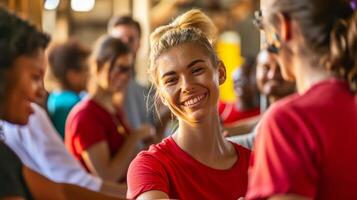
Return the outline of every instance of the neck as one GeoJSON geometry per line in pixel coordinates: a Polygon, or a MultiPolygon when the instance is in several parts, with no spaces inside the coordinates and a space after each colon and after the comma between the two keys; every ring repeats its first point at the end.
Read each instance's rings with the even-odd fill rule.
{"type": "Polygon", "coordinates": [[[113,114],[116,113],[116,108],[114,103],[113,102],[113,93],[103,89],[99,87],[98,86],[94,92],[90,94],[90,99],[94,101],[100,105],[104,108],[109,112],[113,114]]]}
{"type": "Polygon", "coordinates": [[[325,67],[312,64],[313,62],[306,60],[301,60],[299,61],[298,61],[296,66],[294,70],[295,70],[296,78],[296,84],[298,93],[301,94],[305,92],[312,86],[317,83],[330,78],[334,76],[323,68],[325,67]]]}
{"type": "Polygon", "coordinates": [[[198,123],[194,125],[189,124],[183,120],[179,118],[179,127],[177,133],[173,137],[178,146],[197,160],[203,163],[214,163],[214,161],[217,161],[217,158],[224,156],[232,152],[232,146],[229,142],[224,139],[222,132],[222,128],[219,121],[218,113],[216,112],[214,115],[212,114],[213,117],[209,117],[203,122],[198,123]]]}

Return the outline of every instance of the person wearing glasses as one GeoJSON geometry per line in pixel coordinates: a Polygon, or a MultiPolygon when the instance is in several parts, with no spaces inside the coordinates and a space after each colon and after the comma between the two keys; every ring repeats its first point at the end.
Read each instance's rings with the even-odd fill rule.
{"type": "Polygon", "coordinates": [[[228,141],[224,138],[218,112],[217,105],[219,94],[219,85],[223,84],[226,78],[226,73],[224,65],[218,58],[214,50],[212,42],[215,36],[215,27],[210,19],[199,10],[191,10],[176,18],[172,23],[157,28],[151,35],[150,75],[157,92],[157,96],[174,114],[178,120],[178,127],[173,135],[165,139],[161,143],[151,146],[149,150],[141,152],[130,165],[128,173],[128,188],[127,199],[216,199],[235,200],[245,195],[247,183],[247,173],[250,151],[241,146],[228,141]]]}
{"type": "Polygon", "coordinates": [[[261,5],[261,13],[258,17],[257,22],[265,33],[270,49],[275,51],[284,80],[295,80],[298,93],[276,103],[265,114],[259,127],[250,165],[247,199],[357,199],[357,192],[355,188],[357,184],[357,163],[354,159],[357,155],[356,143],[357,137],[357,99],[356,95],[357,83],[357,13],[352,8],[348,1],[342,0],[262,0],[261,5]]]}
{"type": "Polygon", "coordinates": [[[131,161],[137,153],[137,144],[142,140],[148,138],[152,135],[152,127],[146,124],[137,129],[131,130],[127,123],[124,115],[122,111],[122,104],[120,104],[124,98],[126,86],[130,78],[133,65],[133,55],[129,47],[118,39],[110,36],[103,36],[97,42],[93,52],[91,65],[92,81],[89,91],[89,97],[78,104],[73,108],[69,115],[66,123],[65,138],[65,144],[67,148],[82,164],[91,173],[100,177],[105,180],[120,182],[124,182],[125,180],[127,169],[131,161]]]}

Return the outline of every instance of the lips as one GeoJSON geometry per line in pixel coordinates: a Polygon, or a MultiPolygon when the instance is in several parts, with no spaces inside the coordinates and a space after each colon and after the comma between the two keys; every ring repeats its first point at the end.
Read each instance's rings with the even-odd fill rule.
{"type": "Polygon", "coordinates": [[[187,107],[193,107],[199,104],[207,95],[207,93],[203,93],[205,94],[202,94],[190,97],[186,100],[181,103],[183,105],[187,107]]]}

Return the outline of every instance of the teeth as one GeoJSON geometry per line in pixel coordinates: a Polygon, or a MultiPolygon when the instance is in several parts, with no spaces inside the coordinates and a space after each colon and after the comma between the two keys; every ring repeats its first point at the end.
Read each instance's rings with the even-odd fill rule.
{"type": "Polygon", "coordinates": [[[195,97],[193,98],[184,102],[185,107],[186,106],[190,106],[195,104],[203,99],[205,95],[201,95],[197,97],[195,97]]]}

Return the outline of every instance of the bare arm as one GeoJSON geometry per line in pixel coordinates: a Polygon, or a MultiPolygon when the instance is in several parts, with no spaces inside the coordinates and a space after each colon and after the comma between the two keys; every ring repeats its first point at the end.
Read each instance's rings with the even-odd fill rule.
{"type": "Polygon", "coordinates": [[[311,200],[311,198],[309,198],[302,196],[294,194],[286,194],[282,195],[274,195],[274,196],[269,198],[269,200],[311,200]]]}
{"type": "Polygon", "coordinates": [[[230,124],[223,127],[227,132],[227,135],[225,136],[231,136],[242,135],[251,132],[261,118],[260,114],[259,116],[251,117],[247,119],[242,120],[236,123],[230,124]]]}
{"type": "Polygon", "coordinates": [[[148,199],[146,200],[159,199],[169,199],[168,195],[165,193],[161,191],[157,190],[150,190],[152,191],[148,191],[143,193],[136,198],[139,200],[144,200],[148,199]]]}
{"type": "Polygon", "coordinates": [[[82,153],[82,157],[91,172],[96,175],[106,180],[115,182],[125,177],[127,172],[128,167],[131,161],[137,152],[137,145],[139,141],[152,135],[152,127],[147,125],[130,134],[125,141],[123,145],[114,157],[110,159],[110,153],[108,145],[105,141],[100,142],[92,146],[82,153]]]}
{"type": "Polygon", "coordinates": [[[94,199],[111,200],[118,199],[117,197],[113,197],[105,195],[101,193],[95,192],[75,185],[67,184],[55,183],[26,167],[24,167],[23,172],[25,180],[34,199],[42,200],[51,199],[55,200],[78,199],[94,199]]]}
{"type": "Polygon", "coordinates": [[[126,198],[127,186],[127,184],[121,184],[105,181],[103,179],[103,183],[99,191],[109,195],[117,197],[124,199],[126,198]]]}

